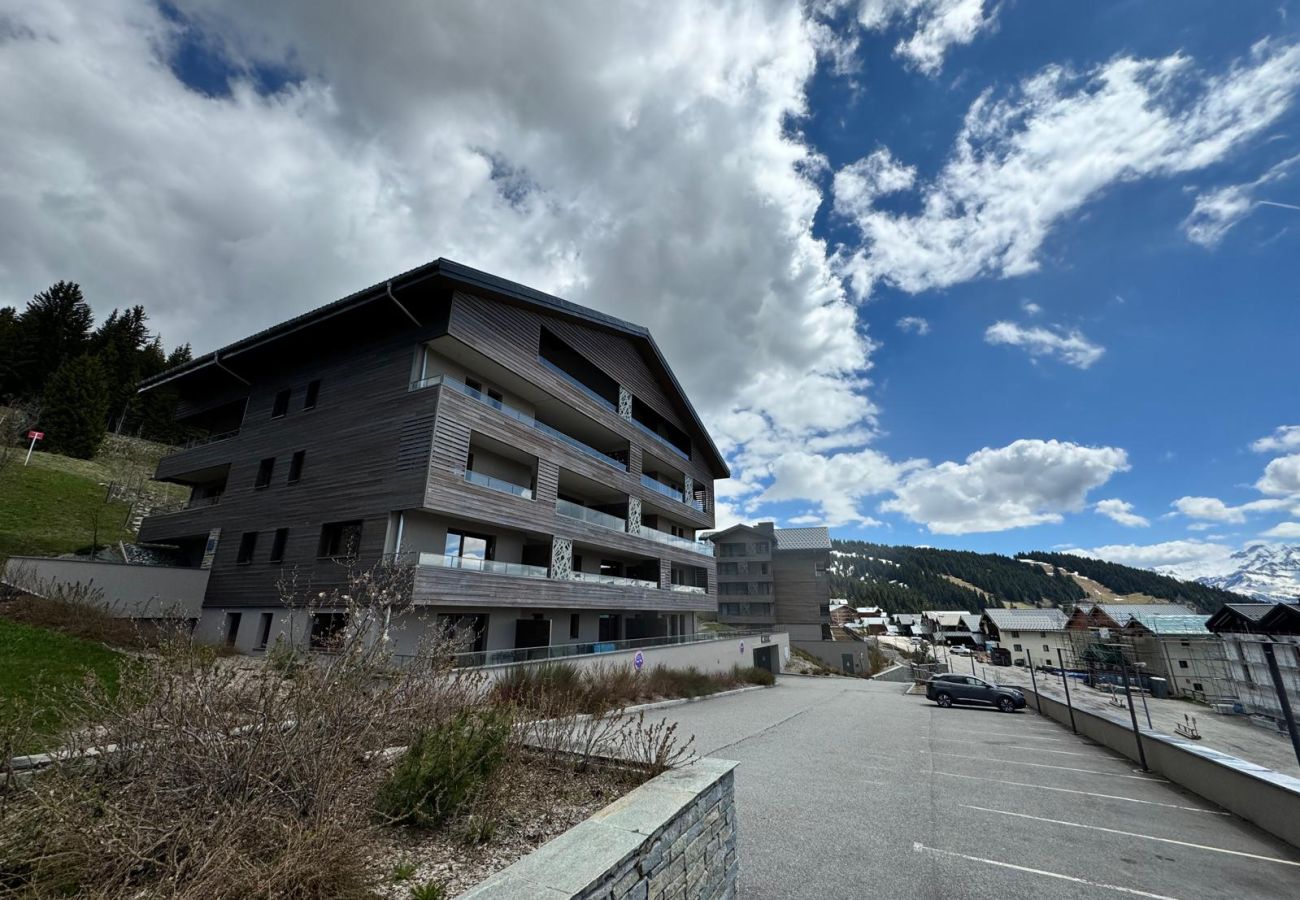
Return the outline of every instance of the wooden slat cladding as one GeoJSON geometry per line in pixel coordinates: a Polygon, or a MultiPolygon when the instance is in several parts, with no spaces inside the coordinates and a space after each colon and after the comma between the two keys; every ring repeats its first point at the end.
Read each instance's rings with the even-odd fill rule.
{"type": "Polygon", "coordinates": [[[495,303],[459,291],[454,295],[448,330],[455,337],[516,372],[570,406],[620,434],[636,448],[656,443],[640,430],[596,402],[537,361],[538,345],[543,324],[652,408],[692,436],[692,459],[684,460],[662,447],[657,454],[698,481],[712,487],[713,475],[702,449],[703,439],[668,399],[630,339],[533,311],[495,303]],[[579,333],[586,336],[577,341],[579,333]]]}
{"type": "Polygon", "coordinates": [[[431,443],[436,415],[425,415],[406,420],[402,425],[399,437],[396,467],[397,472],[426,470],[430,462],[431,443]]]}
{"type": "Polygon", "coordinates": [[[716,599],[712,596],[659,589],[604,585],[599,583],[523,578],[430,566],[417,568],[414,594],[416,603],[435,603],[440,605],[547,609],[572,609],[677,613],[716,610],[716,599]]]}

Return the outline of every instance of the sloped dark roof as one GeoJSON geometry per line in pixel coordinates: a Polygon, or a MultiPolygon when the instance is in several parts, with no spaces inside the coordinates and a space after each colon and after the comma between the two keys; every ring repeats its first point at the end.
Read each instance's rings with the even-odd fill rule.
{"type": "Polygon", "coordinates": [[[138,391],[144,392],[180,377],[214,366],[248,351],[289,337],[300,330],[377,301],[389,302],[389,290],[396,293],[421,282],[440,277],[464,286],[504,296],[515,302],[567,317],[585,324],[620,333],[644,343],[688,412],[720,477],[729,477],[729,468],[651,334],[646,328],[444,258],[440,258],[251,335],[142,381],[138,391]]]}
{"type": "Polygon", "coordinates": [[[774,533],[778,550],[830,550],[832,546],[828,528],[824,527],[777,528],[774,533]]]}
{"type": "Polygon", "coordinates": [[[1247,603],[1245,604],[1226,604],[1207,621],[1206,626],[1211,632],[1243,630],[1256,630],[1263,618],[1270,613],[1277,604],[1269,603],[1247,603]]]}

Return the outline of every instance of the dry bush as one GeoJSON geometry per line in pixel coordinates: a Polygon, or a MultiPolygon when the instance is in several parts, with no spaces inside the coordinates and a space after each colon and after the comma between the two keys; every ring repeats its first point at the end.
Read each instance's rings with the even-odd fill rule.
{"type": "Polygon", "coordinates": [[[311,898],[365,896],[367,837],[375,825],[374,797],[387,765],[381,752],[484,702],[481,681],[452,671],[450,649],[433,641],[416,662],[394,673],[384,642],[371,639],[386,619],[384,608],[367,604],[385,589],[360,577],[328,601],[349,606],[353,624],[335,654],[311,656],[286,680],[270,669],[223,659],[188,640],[176,639],[124,669],[116,694],[91,683],[78,700],[77,720],[97,723],[92,731],[67,736],[71,755],[29,781],[11,788],[0,802],[0,889],[35,897],[72,894],[108,897],[160,896],[218,898],[265,896],[311,898]]]}

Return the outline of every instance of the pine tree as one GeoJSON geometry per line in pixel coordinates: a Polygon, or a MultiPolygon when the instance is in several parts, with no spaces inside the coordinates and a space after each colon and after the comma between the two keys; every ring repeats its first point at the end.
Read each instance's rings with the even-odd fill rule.
{"type": "Polygon", "coordinates": [[[146,323],[147,317],[143,307],[138,305],[124,311],[114,310],[96,331],[91,341],[92,352],[99,358],[104,368],[109,394],[109,426],[117,431],[121,431],[142,374],[145,354],[150,346],[151,338],[146,323]]]}
{"type": "Polygon", "coordinates": [[[48,289],[34,296],[19,319],[18,375],[15,393],[27,397],[38,397],[59,367],[87,352],[93,315],[78,285],[72,282],[60,281],[48,289]]]}
{"type": "Polygon", "coordinates": [[[46,433],[46,450],[88,460],[95,455],[105,435],[109,398],[109,391],[103,368],[98,359],[88,356],[81,356],[66,362],[55,371],[46,385],[44,406],[40,416],[40,429],[46,433]]]}
{"type": "Polygon", "coordinates": [[[20,322],[17,310],[12,307],[0,308],[0,401],[6,401],[17,396],[20,388],[18,376],[19,372],[18,360],[21,343],[21,335],[20,322]]]}

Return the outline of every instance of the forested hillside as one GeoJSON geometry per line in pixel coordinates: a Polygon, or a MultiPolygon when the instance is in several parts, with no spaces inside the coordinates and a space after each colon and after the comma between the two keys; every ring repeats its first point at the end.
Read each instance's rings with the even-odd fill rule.
{"type": "Polygon", "coordinates": [[[1224,590],[1193,582],[1183,581],[1153,572],[1091,558],[1060,553],[1035,551],[1019,554],[1020,558],[1036,560],[1050,564],[1068,572],[1076,572],[1099,583],[1118,594],[1144,594],[1164,600],[1185,603],[1209,613],[1216,611],[1226,603],[1252,602],[1250,598],[1224,590]]]}
{"type": "Polygon", "coordinates": [[[913,612],[925,609],[965,609],[973,611],[1009,603],[1064,605],[1086,597],[1085,593],[1068,575],[1051,573],[1003,555],[875,544],[865,542],[834,540],[831,595],[848,599],[855,605],[879,605],[892,612],[913,612]],[[989,594],[992,599],[954,583],[943,576],[955,578],[989,594]]]}

